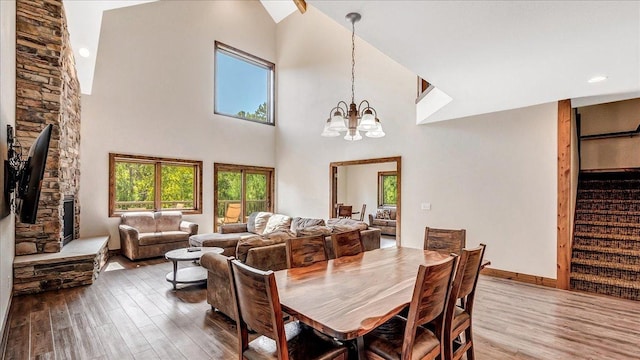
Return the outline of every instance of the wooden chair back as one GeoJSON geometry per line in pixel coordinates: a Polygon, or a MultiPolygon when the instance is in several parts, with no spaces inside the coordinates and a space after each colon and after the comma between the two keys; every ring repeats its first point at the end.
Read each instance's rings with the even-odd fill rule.
{"type": "Polygon", "coordinates": [[[416,328],[419,326],[433,321],[436,326],[435,335],[442,341],[443,337],[445,309],[449,298],[453,276],[458,262],[458,256],[454,254],[441,264],[429,266],[420,265],[409,310],[405,331],[405,335],[402,348],[402,358],[410,359],[415,340],[416,328]]]}
{"type": "Polygon", "coordinates": [[[288,351],[284,328],[283,315],[277,290],[276,280],[273,271],[262,271],[246,265],[237,260],[232,260],[230,264],[234,285],[234,299],[236,303],[238,319],[237,327],[239,342],[240,359],[243,353],[248,347],[248,327],[260,334],[273,339],[276,343],[278,353],[287,357],[288,351]]]}
{"type": "Polygon", "coordinates": [[[352,214],[352,206],[350,205],[341,205],[339,206],[338,207],[338,218],[351,218],[352,214]]]}
{"type": "Polygon", "coordinates": [[[287,239],[286,246],[287,264],[288,268],[302,267],[310,265],[314,263],[328,260],[329,258],[325,243],[324,234],[315,236],[287,239]]]}
{"type": "Polygon", "coordinates": [[[479,247],[472,249],[463,249],[460,256],[460,260],[457,268],[446,310],[444,331],[446,340],[445,346],[446,359],[460,359],[466,351],[468,359],[473,359],[473,346],[471,329],[475,291],[486,246],[487,245],[481,243],[479,247]],[[453,328],[457,304],[460,300],[460,306],[469,316],[469,320],[457,325],[459,328],[453,328]],[[463,331],[465,331],[465,344],[454,353],[452,341],[463,331]]]}
{"type": "Polygon", "coordinates": [[[464,229],[457,230],[449,229],[441,229],[425,227],[424,250],[431,250],[440,252],[445,254],[449,254],[453,253],[459,255],[464,247],[466,246],[466,230],[464,229]]]}
{"type": "Polygon", "coordinates": [[[338,258],[344,256],[349,256],[356,255],[364,251],[364,245],[361,237],[360,230],[353,230],[351,231],[333,234],[331,236],[335,257],[338,258]]]}
{"type": "Polygon", "coordinates": [[[359,222],[360,221],[364,221],[366,209],[366,204],[363,204],[362,207],[360,214],[359,222]]]}

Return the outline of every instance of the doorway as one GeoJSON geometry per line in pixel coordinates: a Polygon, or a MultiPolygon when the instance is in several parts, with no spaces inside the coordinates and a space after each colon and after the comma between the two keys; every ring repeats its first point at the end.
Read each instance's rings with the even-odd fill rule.
{"type": "Polygon", "coordinates": [[[395,157],[378,158],[335,162],[330,163],[330,200],[329,217],[337,217],[337,208],[339,203],[353,206],[353,211],[359,213],[353,217],[358,219],[362,217],[364,222],[370,225],[370,215],[375,218],[379,209],[386,209],[395,212],[395,229],[385,229],[386,235],[382,235],[381,244],[387,241],[395,241],[396,246],[401,247],[401,156],[395,157]],[[390,193],[390,184],[395,185],[396,189],[395,194],[390,193]],[[367,205],[364,214],[360,214],[363,205],[367,205]]]}

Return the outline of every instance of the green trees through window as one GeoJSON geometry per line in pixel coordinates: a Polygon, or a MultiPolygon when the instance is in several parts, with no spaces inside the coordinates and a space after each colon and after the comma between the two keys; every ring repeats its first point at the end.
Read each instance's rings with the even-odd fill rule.
{"type": "Polygon", "coordinates": [[[201,202],[200,195],[202,162],[198,161],[166,159],[115,154],[110,154],[110,183],[112,187],[110,191],[110,215],[114,216],[121,212],[132,211],[171,209],[175,209],[193,213],[201,213],[201,202]]]}
{"type": "Polygon", "coordinates": [[[379,172],[378,191],[379,196],[378,202],[380,206],[395,206],[397,203],[397,172],[379,172]]]}
{"type": "Polygon", "coordinates": [[[216,197],[215,205],[216,225],[232,222],[244,222],[247,216],[254,212],[261,211],[272,211],[271,198],[271,192],[273,177],[273,168],[268,168],[254,167],[224,164],[215,164],[214,166],[216,197]],[[240,214],[237,218],[235,212],[239,204],[241,209],[240,214]]]}

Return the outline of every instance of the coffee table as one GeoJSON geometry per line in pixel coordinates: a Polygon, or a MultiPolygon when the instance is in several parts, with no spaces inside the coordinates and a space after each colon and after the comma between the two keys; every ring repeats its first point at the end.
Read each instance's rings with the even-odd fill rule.
{"type": "Polygon", "coordinates": [[[173,262],[173,271],[168,273],[165,279],[173,284],[173,290],[177,289],[177,284],[195,284],[206,283],[207,277],[207,270],[200,266],[192,266],[178,269],[178,262],[183,261],[198,261],[204,253],[211,252],[222,254],[224,250],[218,247],[192,247],[168,251],[165,255],[165,258],[173,262]]]}

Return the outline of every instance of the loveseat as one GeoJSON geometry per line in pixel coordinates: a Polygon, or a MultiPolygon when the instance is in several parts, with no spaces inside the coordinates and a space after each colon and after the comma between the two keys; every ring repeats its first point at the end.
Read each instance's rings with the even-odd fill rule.
{"type": "Polygon", "coordinates": [[[335,258],[331,237],[331,233],[360,229],[362,238],[366,251],[380,247],[380,229],[368,229],[366,223],[350,219],[331,219],[327,220],[296,217],[292,219],[288,216],[268,213],[255,213],[250,215],[247,223],[241,224],[230,224],[221,226],[218,233],[190,236],[190,246],[216,246],[224,249],[223,254],[205,253],[201,259],[201,265],[208,270],[207,302],[214,308],[235,319],[234,309],[228,305],[232,303],[230,288],[230,281],[227,260],[233,256],[248,265],[263,270],[279,270],[287,268],[286,253],[286,239],[320,234],[325,235],[325,242],[330,258],[335,258]]]}
{"type": "Polygon", "coordinates": [[[396,236],[396,221],[397,211],[395,207],[379,207],[377,210],[375,215],[369,213],[369,227],[376,228],[380,229],[383,235],[396,236]]]}
{"type": "Polygon", "coordinates": [[[183,221],[181,212],[177,211],[163,211],[161,212],[135,212],[125,213],[121,215],[121,223],[119,227],[122,254],[132,260],[163,256],[167,252],[175,249],[188,247],[189,243],[189,237],[198,233],[198,225],[194,223],[183,221]]]}

